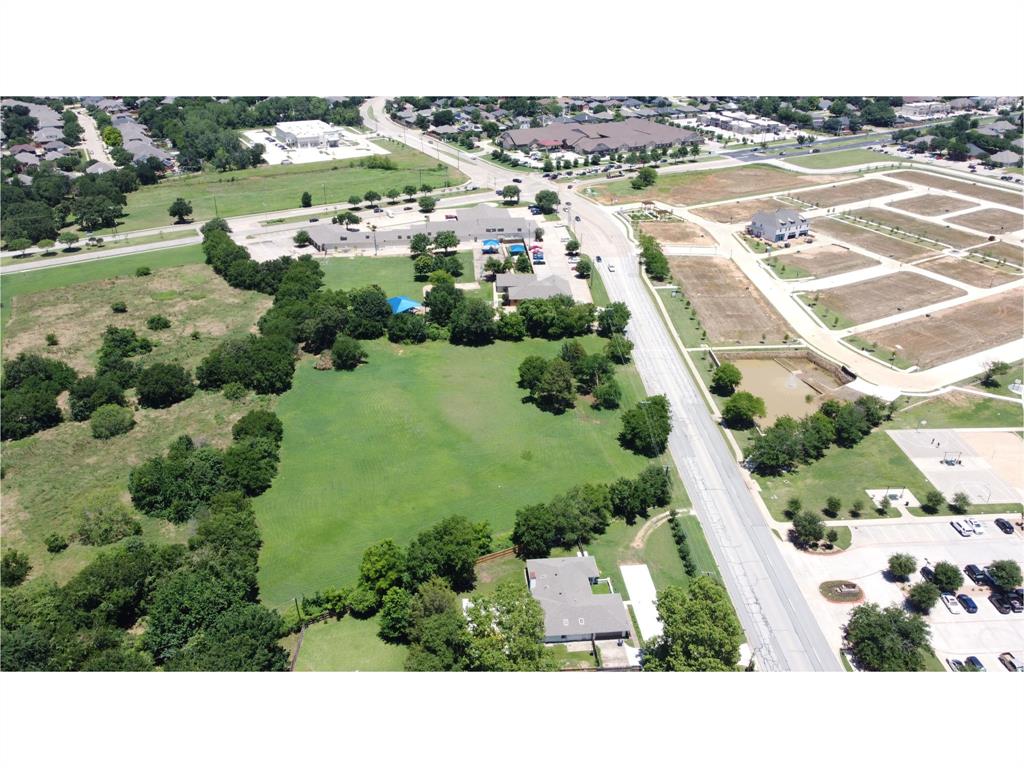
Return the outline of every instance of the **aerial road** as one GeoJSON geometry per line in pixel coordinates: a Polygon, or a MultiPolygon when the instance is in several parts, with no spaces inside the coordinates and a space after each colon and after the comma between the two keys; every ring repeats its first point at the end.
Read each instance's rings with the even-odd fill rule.
{"type": "MultiPolygon", "coordinates": [[[[666,395],[672,407],[673,427],[668,450],[691,498],[760,669],[771,671],[841,670],[836,650],[830,647],[808,607],[757,504],[742,472],[707,408],[663,322],[639,270],[636,249],[612,213],[570,192],[573,213],[581,218],[573,227],[591,255],[602,255],[602,277],[611,299],[625,302],[632,314],[628,333],[635,345],[634,360],[648,393],[666,395]]],[[[367,123],[381,134],[427,150],[446,162],[456,164],[478,184],[484,185],[497,176],[500,189],[515,173],[396,125],[384,117],[382,98],[370,101],[375,115],[371,119],[363,105],[367,123]]],[[[521,187],[525,198],[543,189],[554,189],[564,196],[568,191],[534,174],[523,173],[521,187]]]]}

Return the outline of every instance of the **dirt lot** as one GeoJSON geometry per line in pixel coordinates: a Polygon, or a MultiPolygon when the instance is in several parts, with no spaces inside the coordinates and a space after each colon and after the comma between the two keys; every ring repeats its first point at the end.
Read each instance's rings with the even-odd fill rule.
{"type": "Polygon", "coordinates": [[[965,248],[984,242],[984,238],[966,233],[943,225],[925,221],[884,208],[866,208],[851,211],[850,215],[866,219],[883,225],[887,227],[894,227],[903,232],[913,236],[917,236],[958,248],[965,248]]]}
{"type": "Polygon", "coordinates": [[[865,339],[888,349],[896,349],[904,358],[914,362],[924,369],[957,359],[984,349],[995,347],[1019,338],[1024,320],[1024,288],[979,300],[935,313],[930,317],[915,318],[865,335],[865,339]]]}
{"type": "Polygon", "coordinates": [[[777,260],[788,267],[792,267],[803,271],[816,278],[824,277],[876,265],[875,260],[837,245],[823,245],[792,253],[783,252],[777,253],[777,260]]]}
{"type": "Polygon", "coordinates": [[[1019,207],[1024,207],[1024,194],[997,189],[990,186],[971,182],[962,181],[919,171],[899,171],[888,175],[913,182],[933,188],[957,192],[977,199],[1019,207]]]}
{"type": "Polygon", "coordinates": [[[109,325],[131,328],[152,339],[156,346],[145,358],[146,364],[157,362],[175,362],[192,369],[225,334],[250,332],[258,318],[269,306],[270,298],[258,293],[233,289],[216,277],[206,265],[191,265],[162,270],[149,277],[121,277],[16,297],[3,341],[3,357],[11,357],[22,351],[38,353],[63,360],[83,375],[93,370],[104,329],[109,325]],[[148,317],[160,314],[172,321],[170,329],[149,331],[145,324],[148,317]],[[125,314],[113,314],[110,307],[115,301],[124,301],[129,309],[125,314]],[[44,339],[49,332],[57,335],[59,345],[49,347],[44,339]],[[192,331],[199,331],[199,339],[190,338],[192,331]]]}
{"type": "Polygon", "coordinates": [[[838,240],[858,246],[874,253],[904,262],[912,262],[929,253],[930,249],[924,246],[893,237],[845,222],[833,219],[819,218],[812,221],[812,230],[817,233],[828,235],[838,240]]]}
{"type": "Polygon", "coordinates": [[[888,203],[887,206],[910,212],[928,216],[936,216],[973,207],[972,203],[956,198],[943,195],[926,194],[888,203]]]}
{"type": "Polygon", "coordinates": [[[908,191],[903,185],[881,179],[870,179],[862,181],[812,190],[806,190],[792,196],[811,205],[824,208],[908,191]]]}
{"type": "Polygon", "coordinates": [[[1014,274],[967,259],[954,256],[946,256],[916,265],[921,268],[947,276],[976,287],[985,288],[1001,285],[1020,278],[1021,274],[1014,274]]]}
{"type": "Polygon", "coordinates": [[[691,211],[701,217],[716,222],[733,224],[743,221],[749,221],[753,214],[759,211],[787,207],[793,207],[791,203],[786,203],[775,198],[759,198],[757,199],[698,208],[691,211]]]}
{"type": "Polygon", "coordinates": [[[1024,249],[1009,243],[997,241],[992,243],[988,243],[978,248],[972,249],[971,253],[979,253],[1004,262],[1014,264],[1020,265],[1024,264],[1024,249]]]}
{"type": "Polygon", "coordinates": [[[669,261],[674,279],[692,304],[708,334],[710,344],[754,344],[762,342],[762,333],[766,343],[781,343],[788,332],[792,336],[793,332],[755,287],[751,285],[739,268],[728,259],[703,257],[670,257],[669,261]]]}
{"type": "Polygon", "coordinates": [[[768,166],[751,165],[735,168],[661,174],[654,186],[641,190],[632,189],[628,180],[592,186],[596,199],[602,203],[620,203],[653,199],[676,205],[690,205],[778,191],[819,184],[827,184],[854,178],[849,175],[832,175],[828,176],[796,174],[768,166]]]}
{"type": "Polygon", "coordinates": [[[640,226],[641,231],[652,236],[661,243],[675,245],[714,245],[715,241],[700,227],[690,222],[679,221],[642,222],[640,226]]]}
{"type": "Polygon", "coordinates": [[[946,221],[973,229],[988,233],[999,234],[1006,232],[1013,232],[1024,228],[1024,213],[1014,213],[1003,209],[989,208],[945,219],[946,221]]]}
{"type": "Polygon", "coordinates": [[[856,325],[964,295],[964,291],[941,282],[908,272],[898,272],[893,274],[814,293],[820,303],[842,318],[845,325],[856,325]]]}

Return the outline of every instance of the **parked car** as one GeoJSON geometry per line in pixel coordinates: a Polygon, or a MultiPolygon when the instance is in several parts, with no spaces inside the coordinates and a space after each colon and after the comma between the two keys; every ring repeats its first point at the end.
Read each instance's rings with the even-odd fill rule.
{"type": "Polygon", "coordinates": [[[957,672],[961,672],[966,671],[965,665],[962,660],[956,659],[947,659],[947,663],[952,671],[957,672]]]}
{"type": "Polygon", "coordinates": [[[320,220],[316,217],[311,217],[310,219],[309,217],[309,222],[314,223],[312,222],[317,222],[320,220]]]}
{"type": "Polygon", "coordinates": [[[934,578],[934,573],[933,569],[927,566],[925,566],[920,569],[920,574],[925,580],[930,581],[934,578]]]}
{"type": "Polygon", "coordinates": [[[988,599],[1000,614],[1006,615],[1011,613],[1012,609],[1008,599],[1003,593],[991,593],[988,599]]]}
{"type": "Polygon", "coordinates": [[[970,656],[965,659],[965,665],[968,670],[982,672],[986,671],[986,669],[978,657],[974,656],[970,656]]]}
{"type": "Polygon", "coordinates": [[[568,185],[567,186],[568,191],[569,190],[573,189],[574,184],[570,184],[568,185]]]}
{"type": "Polygon", "coordinates": [[[599,263],[602,262],[602,258],[600,255],[596,255],[595,257],[595,261],[599,263]]]}
{"type": "Polygon", "coordinates": [[[957,596],[957,600],[968,614],[973,614],[977,613],[978,609],[977,605],[971,597],[962,593],[957,596]]]}
{"type": "Polygon", "coordinates": [[[978,535],[984,534],[984,529],[981,523],[978,519],[974,518],[967,518],[964,522],[971,527],[973,534],[978,535]]]}
{"type": "Polygon", "coordinates": [[[574,219],[576,222],[580,222],[581,221],[581,217],[577,215],[574,219]]]}
{"type": "Polygon", "coordinates": [[[1024,672],[1024,663],[1016,659],[1012,653],[1008,652],[1004,652],[998,656],[1000,661],[1008,671],[1015,672],[1024,672]]]}
{"type": "Polygon", "coordinates": [[[1012,612],[1017,613],[1024,612],[1024,598],[1023,598],[1015,592],[1010,592],[1005,595],[1012,612]]]}
{"type": "Polygon", "coordinates": [[[950,523],[953,528],[963,537],[968,537],[972,535],[973,529],[968,527],[958,520],[955,520],[950,523]]]}
{"type": "Polygon", "coordinates": [[[413,210],[413,207],[411,206],[406,206],[402,208],[405,211],[413,210]]]}
{"type": "Polygon", "coordinates": [[[382,213],[383,211],[383,209],[379,207],[375,207],[373,210],[374,213],[382,213]]]}
{"type": "Polygon", "coordinates": [[[520,178],[513,178],[512,180],[514,184],[515,183],[520,184],[518,183],[523,183],[523,180],[520,178]]]}
{"type": "Polygon", "coordinates": [[[943,603],[947,608],[951,614],[960,614],[960,610],[958,602],[954,594],[949,592],[941,593],[941,599],[943,603]]]}
{"type": "Polygon", "coordinates": [[[1013,526],[1010,522],[1003,518],[998,518],[994,520],[994,523],[999,530],[1008,535],[1012,535],[1014,531],[1013,526]]]}
{"type": "Polygon", "coordinates": [[[975,564],[968,564],[964,569],[965,574],[977,585],[983,585],[987,584],[989,580],[987,574],[975,564]]]}

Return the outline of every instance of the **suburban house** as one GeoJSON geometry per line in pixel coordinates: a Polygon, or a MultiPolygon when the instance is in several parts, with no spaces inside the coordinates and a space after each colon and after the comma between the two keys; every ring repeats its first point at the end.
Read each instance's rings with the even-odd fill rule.
{"type": "Polygon", "coordinates": [[[558,295],[571,296],[571,289],[566,279],[553,275],[542,279],[532,273],[514,273],[508,272],[495,274],[495,291],[502,299],[502,303],[509,306],[516,306],[523,300],[528,299],[551,298],[558,295]]]}
{"type": "Polygon", "coordinates": [[[747,232],[751,235],[772,242],[778,242],[805,235],[810,231],[807,220],[803,215],[794,209],[788,208],[781,208],[776,210],[756,212],[753,216],[747,232]]]}
{"type": "Polygon", "coordinates": [[[1022,156],[1009,150],[1003,150],[989,157],[988,162],[1000,166],[1011,166],[1020,165],[1022,161],[1022,156]]]}
{"type": "Polygon", "coordinates": [[[670,147],[675,145],[691,143],[699,140],[699,135],[691,131],[638,118],[632,118],[622,121],[597,124],[555,123],[540,128],[510,129],[499,136],[498,141],[506,149],[532,150],[537,148],[548,149],[561,149],[582,154],[593,154],[670,147]]]}
{"type": "Polygon", "coordinates": [[[526,561],[526,577],[531,594],[540,604],[544,613],[544,643],[554,643],[629,638],[632,630],[631,621],[620,594],[594,594],[591,587],[598,582],[599,572],[594,558],[588,556],[535,559],[526,561]]]}

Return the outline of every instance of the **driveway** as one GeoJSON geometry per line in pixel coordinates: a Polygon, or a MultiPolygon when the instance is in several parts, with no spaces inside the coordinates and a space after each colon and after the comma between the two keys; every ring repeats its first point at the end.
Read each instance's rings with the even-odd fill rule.
{"type": "Polygon", "coordinates": [[[641,635],[644,641],[661,635],[663,627],[657,613],[656,603],[657,593],[647,565],[643,564],[621,565],[620,568],[641,635]]]}

